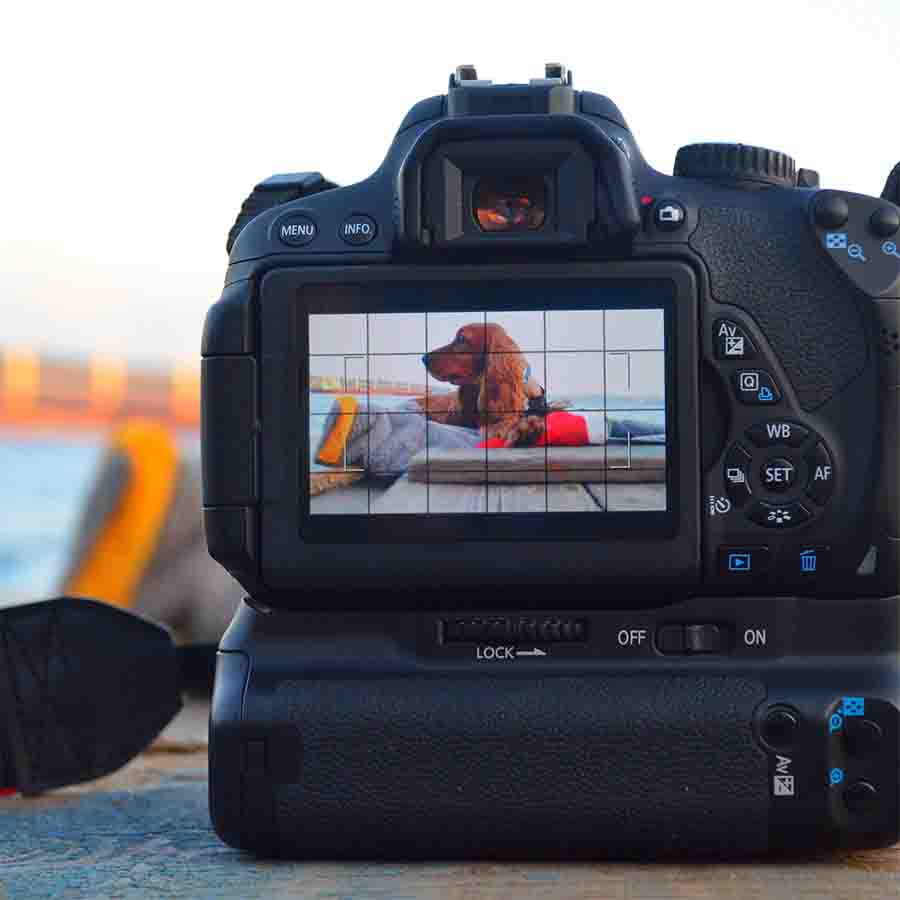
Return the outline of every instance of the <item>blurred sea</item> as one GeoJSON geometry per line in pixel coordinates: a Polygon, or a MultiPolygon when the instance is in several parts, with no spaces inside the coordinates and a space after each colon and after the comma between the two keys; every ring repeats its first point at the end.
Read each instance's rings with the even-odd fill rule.
{"type": "Polygon", "coordinates": [[[16,600],[45,598],[55,590],[73,538],[81,504],[89,488],[103,449],[101,435],[70,438],[29,438],[0,434],[0,594],[0,605],[16,600]]]}

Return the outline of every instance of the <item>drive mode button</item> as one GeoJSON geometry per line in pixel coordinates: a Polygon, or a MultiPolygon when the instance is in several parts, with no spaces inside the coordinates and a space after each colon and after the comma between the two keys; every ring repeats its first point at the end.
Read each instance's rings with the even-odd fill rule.
{"type": "Polygon", "coordinates": [[[373,240],[377,234],[378,229],[375,220],[368,215],[360,214],[354,214],[345,219],[339,229],[339,236],[345,243],[355,246],[365,245],[373,240]]]}

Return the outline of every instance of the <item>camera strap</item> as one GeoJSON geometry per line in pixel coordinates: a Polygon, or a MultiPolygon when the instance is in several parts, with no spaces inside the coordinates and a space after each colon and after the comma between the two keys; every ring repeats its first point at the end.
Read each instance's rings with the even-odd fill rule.
{"type": "Polygon", "coordinates": [[[202,645],[176,648],[166,629],[116,607],[86,599],[61,597],[54,599],[0,610],[0,793],[37,794],[50,789],[99,778],[118,769],[147,747],[180,710],[184,691],[210,691],[214,674],[216,646],[202,645]]]}

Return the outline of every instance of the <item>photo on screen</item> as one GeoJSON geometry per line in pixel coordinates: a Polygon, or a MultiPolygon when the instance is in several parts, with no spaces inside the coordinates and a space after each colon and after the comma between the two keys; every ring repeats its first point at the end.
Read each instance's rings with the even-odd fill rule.
{"type": "Polygon", "coordinates": [[[354,516],[571,513],[610,514],[667,511],[665,316],[663,309],[604,309],[315,314],[309,315],[309,491],[311,516],[354,516]]]}

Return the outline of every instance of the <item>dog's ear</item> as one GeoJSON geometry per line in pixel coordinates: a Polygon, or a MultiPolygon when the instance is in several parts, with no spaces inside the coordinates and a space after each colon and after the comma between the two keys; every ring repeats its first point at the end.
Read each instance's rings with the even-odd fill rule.
{"type": "Polygon", "coordinates": [[[478,406],[484,420],[482,424],[486,425],[504,416],[523,412],[527,406],[525,378],[526,362],[518,347],[499,326],[488,326],[485,331],[484,363],[480,386],[478,406]]]}

